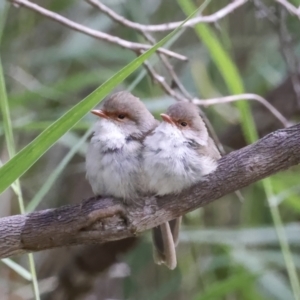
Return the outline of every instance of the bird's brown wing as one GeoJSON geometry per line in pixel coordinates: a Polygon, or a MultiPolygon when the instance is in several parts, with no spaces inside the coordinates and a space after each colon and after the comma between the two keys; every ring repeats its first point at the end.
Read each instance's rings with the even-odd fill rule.
{"type": "Polygon", "coordinates": [[[198,145],[197,148],[197,152],[202,156],[207,156],[217,161],[217,159],[218,161],[221,157],[220,153],[215,144],[213,140],[209,137],[208,140],[208,142],[206,146],[198,145]]]}
{"type": "Polygon", "coordinates": [[[221,155],[216,145],[215,144],[215,143],[212,138],[209,137],[208,142],[208,146],[210,150],[211,148],[210,155],[213,159],[218,160],[221,158],[221,155]]]}

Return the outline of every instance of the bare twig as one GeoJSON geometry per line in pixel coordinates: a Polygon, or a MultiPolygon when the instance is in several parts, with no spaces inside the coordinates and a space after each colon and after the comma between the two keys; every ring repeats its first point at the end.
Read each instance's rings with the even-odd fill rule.
{"type": "MultiPolygon", "coordinates": [[[[191,100],[192,98],[191,96],[185,88],[183,84],[181,82],[179,78],[175,72],[173,67],[171,63],[169,62],[168,58],[163,55],[158,53],[158,55],[161,61],[170,75],[173,81],[176,85],[182,94],[183,95],[188,99],[191,100]]],[[[150,33],[146,32],[142,32],[142,33],[147,40],[153,45],[156,43],[156,40],[152,37],[150,33]]]]}
{"type": "Polygon", "coordinates": [[[300,17],[300,7],[298,8],[293,5],[289,2],[285,0],[274,0],[279,3],[286,8],[289,12],[290,13],[297,16],[299,19],[300,17]]]}
{"type": "MultiPolygon", "coordinates": [[[[144,37],[152,44],[156,44],[156,41],[153,36],[152,36],[146,31],[140,28],[138,23],[133,22],[125,18],[118,14],[108,7],[99,1],[93,0],[87,0],[85,1],[97,8],[113,20],[131,29],[137,30],[137,31],[141,32],[144,37]],[[135,24],[136,26],[132,25],[135,24]]],[[[176,84],[179,89],[185,97],[191,100],[192,98],[183,85],[174,71],[173,67],[168,60],[164,55],[158,54],[160,59],[166,68],[173,80],[176,84]]],[[[170,96],[172,92],[172,96],[179,101],[182,97],[178,96],[179,95],[175,96],[175,91],[173,94],[170,87],[165,84],[163,88],[170,96]]],[[[165,82],[165,79],[156,73],[149,72],[149,68],[148,72],[152,78],[159,82],[162,80],[165,82]]],[[[150,67],[148,63],[148,67],[150,67]]]]}
{"type": "MultiPolygon", "coordinates": [[[[167,31],[172,30],[178,27],[182,23],[181,21],[162,24],[156,25],[145,25],[128,20],[119,15],[99,1],[95,0],[85,0],[89,3],[100,10],[108,15],[113,19],[127,27],[134,29],[141,32],[150,32],[167,31]]],[[[247,0],[235,0],[223,8],[219,10],[213,14],[208,16],[199,16],[192,19],[185,23],[182,27],[191,27],[199,23],[214,23],[231,13],[239,7],[249,1],[247,0]]]]}
{"type": "Polygon", "coordinates": [[[166,79],[162,76],[157,73],[154,69],[148,62],[144,62],[144,65],[150,75],[152,79],[158,83],[166,93],[178,101],[183,101],[188,102],[188,99],[183,96],[180,95],[174,91],[166,81],[166,79]]]}
{"type": "Polygon", "coordinates": [[[69,205],[56,209],[49,209],[35,212],[25,215],[17,215],[0,218],[0,258],[6,257],[22,253],[45,250],[50,248],[83,244],[99,243],[126,238],[142,232],[207,204],[227,194],[244,187],[261,179],[300,163],[300,124],[271,133],[257,142],[239,150],[234,151],[220,159],[217,170],[213,173],[208,175],[205,180],[200,182],[178,195],[170,195],[158,198],[154,197],[148,197],[141,199],[143,206],[129,206],[125,208],[119,199],[101,198],[93,198],[76,205],[69,205]]]}
{"type": "Polygon", "coordinates": [[[248,93],[244,94],[234,95],[222,97],[203,100],[197,99],[193,99],[193,103],[204,106],[209,106],[218,104],[222,104],[242,100],[253,100],[257,101],[267,108],[283,125],[285,127],[289,127],[291,124],[278,110],[265,99],[259,95],[248,93]]]}
{"type": "MultiPolygon", "coordinates": [[[[17,6],[23,6],[46,17],[67,27],[90,36],[100,40],[104,40],[105,41],[136,52],[140,52],[142,50],[148,50],[152,46],[139,43],[137,43],[122,39],[118,37],[96,30],[90,28],[72,21],[69,19],[58,14],[48,10],[36,4],[26,0],[8,0],[13,4],[17,6]]],[[[169,50],[160,47],[157,51],[166,55],[183,61],[187,60],[187,57],[169,50]]]]}

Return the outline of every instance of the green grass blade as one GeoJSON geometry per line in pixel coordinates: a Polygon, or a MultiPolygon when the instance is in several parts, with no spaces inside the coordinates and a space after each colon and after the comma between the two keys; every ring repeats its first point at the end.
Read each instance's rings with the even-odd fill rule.
{"type": "Polygon", "coordinates": [[[185,22],[194,15],[194,11],[179,27],[169,34],[150,49],[135,59],[131,62],[84,99],[67,112],[60,118],[52,124],[35,139],[23,149],[0,169],[0,193],[7,189],[13,182],[23,174],[64,134],[74,126],[86,114],[105,97],[108,93],[125,79],[133,72],[147,59],[160,47],[164,45],[171,37],[175,35],[185,22]]]}
{"type": "Polygon", "coordinates": [[[4,29],[7,16],[10,5],[9,3],[4,3],[0,5],[0,12],[2,11],[0,23],[0,43],[1,45],[2,36],[4,29]]]}
{"type": "Polygon", "coordinates": [[[12,127],[10,116],[6,90],[3,73],[2,66],[1,57],[0,59],[0,102],[1,110],[3,121],[3,125],[6,142],[8,153],[10,157],[14,156],[15,154],[14,147],[14,143],[12,127]]]}
{"type": "MultiPolygon", "coordinates": [[[[1,56],[0,58],[0,105],[3,118],[3,124],[6,142],[9,155],[12,160],[13,155],[14,157],[15,151],[14,140],[13,136],[12,125],[10,115],[9,105],[8,105],[6,89],[3,72],[2,65],[1,56]]],[[[38,300],[40,299],[40,295],[39,291],[38,284],[35,267],[33,256],[33,254],[28,254],[29,266],[31,274],[33,290],[34,291],[35,299],[38,300]]],[[[21,213],[24,213],[24,204],[22,192],[20,182],[17,177],[12,183],[13,184],[13,188],[17,196],[21,213]]]]}
{"type": "Polygon", "coordinates": [[[300,287],[296,267],[294,263],[292,255],[287,238],[282,220],[280,214],[279,209],[276,203],[273,203],[274,196],[273,194],[271,180],[267,178],[267,179],[263,180],[263,184],[267,197],[273,221],[275,225],[275,229],[280,243],[281,250],[283,255],[287,270],[290,282],[294,296],[295,300],[300,300],[300,287]]]}
{"type": "Polygon", "coordinates": [[[3,259],[1,261],[11,269],[13,270],[22,277],[27,280],[30,281],[32,280],[32,276],[30,272],[29,272],[24,268],[17,263],[12,260],[8,258],[3,259]]]}
{"type": "MultiPolygon", "coordinates": [[[[1,56],[0,58],[0,107],[3,120],[3,125],[6,143],[7,148],[9,156],[11,159],[15,154],[15,148],[13,135],[12,126],[9,107],[7,97],[6,89],[3,72],[2,65],[1,56]]],[[[21,192],[20,184],[18,180],[18,178],[17,178],[10,184],[14,184],[14,188],[13,186],[14,191],[18,197],[19,205],[21,213],[24,213],[25,209],[24,208],[23,198],[21,192]]]]}

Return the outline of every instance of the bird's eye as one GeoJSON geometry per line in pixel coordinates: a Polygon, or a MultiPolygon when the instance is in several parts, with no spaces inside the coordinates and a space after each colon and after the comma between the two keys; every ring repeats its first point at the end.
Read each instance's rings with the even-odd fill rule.
{"type": "Polygon", "coordinates": [[[186,122],[181,122],[180,125],[184,127],[188,125],[187,124],[186,122]]]}
{"type": "Polygon", "coordinates": [[[125,115],[123,114],[119,114],[118,117],[118,119],[124,119],[125,117],[125,115]]]}

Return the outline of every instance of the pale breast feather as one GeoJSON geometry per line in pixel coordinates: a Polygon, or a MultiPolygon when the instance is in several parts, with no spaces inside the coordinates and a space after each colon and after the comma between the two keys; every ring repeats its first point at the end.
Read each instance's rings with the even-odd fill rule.
{"type": "Polygon", "coordinates": [[[89,146],[86,161],[87,177],[92,187],[94,193],[98,195],[109,195],[125,199],[130,199],[136,195],[138,187],[138,181],[141,168],[141,162],[139,155],[142,146],[141,143],[133,139],[128,139],[114,126],[108,123],[108,127],[98,126],[97,130],[94,135],[89,146]]]}
{"type": "Polygon", "coordinates": [[[197,148],[195,143],[191,146],[182,135],[172,128],[172,125],[166,124],[162,124],[155,130],[154,134],[146,138],[145,142],[144,159],[144,165],[150,191],[155,191],[158,195],[162,195],[172,193],[178,193],[192,184],[201,180],[203,176],[215,170],[218,164],[210,157],[199,155],[197,148]]]}

